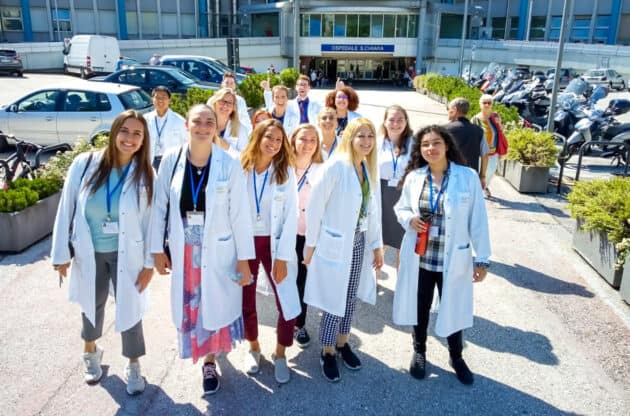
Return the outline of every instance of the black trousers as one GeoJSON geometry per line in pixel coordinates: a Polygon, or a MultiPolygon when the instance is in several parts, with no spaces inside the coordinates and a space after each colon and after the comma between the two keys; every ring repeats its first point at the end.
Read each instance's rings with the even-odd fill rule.
{"type": "MultiPolygon", "coordinates": [[[[425,355],[426,351],[427,331],[430,314],[430,310],[433,298],[435,285],[438,289],[438,293],[441,299],[443,276],[442,272],[433,272],[420,268],[418,276],[417,312],[418,324],[413,327],[413,336],[414,350],[425,355]]],[[[447,336],[450,357],[454,359],[461,358],[463,347],[463,334],[461,330],[447,336]]]]}
{"type": "Polygon", "coordinates": [[[301,312],[296,319],[295,327],[300,328],[305,326],[307,311],[307,305],[303,302],[304,296],[306,279],[307,271],[307,267],[302,263],[304,259],[303,257],[303,253],[305,242],[305,236],[297,235],[296,245],[296,249],[298,260],[298,265],[297,284],[299,295],[300,302],[301,306],[301,312]]]}

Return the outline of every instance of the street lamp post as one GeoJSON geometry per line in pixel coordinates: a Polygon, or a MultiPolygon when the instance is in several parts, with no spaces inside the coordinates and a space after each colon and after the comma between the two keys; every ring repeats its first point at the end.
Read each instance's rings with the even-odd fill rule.
{"type": "Polygon", "coordinates": [[[468,8],[469,1],[465,0],[464,13],[462,28],[462,34],[460,50],[459,62],[459,66],[458,73],[460,77],[463,75],[464,48],[467,30],[467,26],[468,8]]]}
{"type": "Polygon", "coordinates": [[[471,73],[471,69],[472,65],[473,57],[475,50],[476,46],[476,42],[473,42],[472,46],[471,51],[468,68],[468,81],[470,81],[472,77],[471,73]]]}
{"type": "Polygon", "coordinates": [[[559,87],[559,76],[562,62],[565,39],[567,28],[567,23],[568,13],[571,8],[572,0],[565,0],[563,10],[562,20],[559,40],[558,51],[555,70],[555,76],[553,85],[546,129],[550,132],[553,132],[555,108],[557,103],[557,95],[559,87]]]}

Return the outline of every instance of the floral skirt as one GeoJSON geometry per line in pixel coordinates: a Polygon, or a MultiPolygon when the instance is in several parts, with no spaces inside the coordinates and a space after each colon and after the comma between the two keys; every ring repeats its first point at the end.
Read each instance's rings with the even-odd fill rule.
{"type": "Polygon", "coordinates": [[[203,225],[188,225],[184,217],[185,246],[184,253],[184,290],[183,321],[178,333],[180,357],[184,359],[191,358],[195,364],[199,358],[209,354],[217,354],[221,352],[228,352],[235,347],[237,341],[244,340],[244,329],[242,316],[227,326],[215,331],[204,329],[202,314],[199,309],[201,301],[201,262],[203,225]]]}

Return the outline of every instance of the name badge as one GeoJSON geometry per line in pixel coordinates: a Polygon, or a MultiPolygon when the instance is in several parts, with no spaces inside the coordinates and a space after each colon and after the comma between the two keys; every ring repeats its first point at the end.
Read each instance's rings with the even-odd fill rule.
{"type": "Polygon", "coordinates": [[[104,234],[112,235],[114,234],[118,234],[118,224],[117,222],[105,221],[102,225],[102,230],[104,234]]]}
{"type": "Polygon", "coordinates": [[[431,226],[429,229],[429,237],[432,238],[438,238],[439,236],[439,227],[437,226],[431,226]]]}
{"type": "Polygon", "coordinates": [[[196,225],[203,226],[204,222],[203,212],[192,211],[188,211],[186,212],[187,224],[190,225],[196,225]]]}
{"type": "Polygon", "coordinates": [[[399,180],[398,178],[393,178],[388,180],[388,186],[396,188],[398,186],[399,180]]]}
{"type": "Polygon", "coordinates": [[[256,233],[260,233],[265,231],[265,223],[263,219],[261,218],[259,219],[257,219],[254,224],[254,232],[256,233]]]}

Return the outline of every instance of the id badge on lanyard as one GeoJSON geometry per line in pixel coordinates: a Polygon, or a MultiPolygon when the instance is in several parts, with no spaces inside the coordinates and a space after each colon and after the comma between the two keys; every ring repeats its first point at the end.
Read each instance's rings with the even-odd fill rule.
{"type": "Polygon", "coordinates": [[[123,184],[132,163],[129,163],[123,172],[113,190],[110,191],[109,176],[107,180],[106,185],[106,198],[107,216],[105,220],[102,224],[102,230],[103,234],[110,235],[115,235],[119,233],[118,221],[112,221],[111,216],[111,206],[112,198],[123,184]]]}
{"type": "Polygon", "coordinates": [[[266,183],[268,178],[269,170],[266,171],[260,193],[258,195],[256,179],[256,174],[255,169],[252,170],[253,178],[253,182],[256,206],[256,219],[254,223],[254,233],[260,233],[264,232],[265,228],[265,222],[261,214],[261,205],[266,183]]]}
{"type": "Polygon", "coordinates": [[[118,234],[119,231],[118,226],[118,222],[110,221],[104,221],[102,225],[102,230],[103,234],[109,235],[113,235],[118,234]]]}
{"type": "Polygon", "coordinates": [[[193,211],[186,211],[186,217],[188,226],[189,225],[196,225],[203,226],[204,224],[204,217],[203,212],[193,211]]]}

